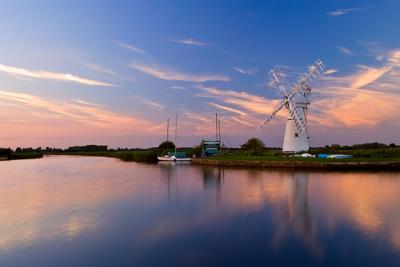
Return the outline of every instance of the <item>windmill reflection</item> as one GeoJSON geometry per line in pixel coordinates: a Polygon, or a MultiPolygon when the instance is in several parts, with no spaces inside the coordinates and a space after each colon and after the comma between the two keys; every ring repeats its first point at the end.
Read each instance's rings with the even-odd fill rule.
{"type": "Polygon", "coordinates": [[[222,188],[224,180],[224,169],[222,168],[210,168],[207,167],[203,168],[203,188],[205,191],[215,189],[216,191],[216,204],[220,203],[222,196],[222,188]]]}
{"type": "Polygon", "coordinates": [[[282,223],[278,228],[275,240],[275,245],[279,246],[284,237],[289,231],[293,230],[296,236],[302,240],[311,250],[313,254],[318,257],[322,257],[322,248],[317,239],[316,234],[315,226],[312,219],[312,211],[308,197],[309,177],[308,173],[291,173],[285,178],[285,182],[287,190],[287,202],[285,205],[282,223]]]}
{"type": "Polygon", "coordinates": [[[289,222],[294,226],[296,231],[300,233],[305,237],[311,237],[313,228],[308,198],[308,174],[302,173],[296,173],[292,175],[294,176],[287,179],[288,198],[287,209],[287,217],[289,222]]]}

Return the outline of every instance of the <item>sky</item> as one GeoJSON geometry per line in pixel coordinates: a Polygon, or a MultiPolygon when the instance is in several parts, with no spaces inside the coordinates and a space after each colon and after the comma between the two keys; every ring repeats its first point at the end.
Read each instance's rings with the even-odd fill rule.
{"type": "Polygon", "coordinates": [[[282,146],[287,113],[283,110],[260,132],[257,125],[280,103],[281,97],[269,82],[268,71],[278,65],[291,85],[318,58],[326,64],[326,70],[313,85],[310,105],[307,114],[311,146],[373,142],[400,143],[400,1],[272,1],[151,1],[1,1],[0,20],[0,147],[64,147],[89,144],[105,144],[111,147],[153,147],[166,140],[166,122],[169,117],[173,126],[178,113],[178,146],[195,146],[203,139],[215,138],[215,113],[219,113],[223,142],[229,146],[238,146],[251,137],[261,138],[267,146],[282,146]]]}

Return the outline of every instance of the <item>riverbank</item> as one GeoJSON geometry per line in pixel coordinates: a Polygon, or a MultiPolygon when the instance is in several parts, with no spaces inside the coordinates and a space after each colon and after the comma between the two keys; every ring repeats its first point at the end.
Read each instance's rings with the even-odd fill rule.
{"type": "Polygon", "coordinates": [[[117,158],[121,160],[130,162],[153,163],[157,163],[157,152],[153,150],[128,150],[126,151],[106,151],[84,152],[64,152],[46,153],[46,155],[70,155],[87,156],[106,157],[117,158]]]}
{"type": "Polygon", "coordinates": [[[7,160],[15,160],[32,159],[36,159],[44,157],[42,153],[12,153],[12,154],[8,156],[7,160]]]}
{"type": "MultiPolygon", "coordinates": [[[[279,168],[298,169],[318,169],[341,170],[400,170],[400,158],[362,158],[340,159],[299,158],[295,157],[267,156],[223,155],[207,158],[196,158],[191,160],[193,164],[214,166],[237,167],[279,168]]],[[[157,152],[153,150],[140,150],[138,151],[115,151],[93,152],[72,152],[50,153],[46,153],[46,155],[72,155],[85,156],[106,157],[117,158],[121,160],[130,162],[153,163],[157,163],[157,152]]]]}
{"type": "Polygon", "coordinates": [[[208,159],[203,158],[193,159],[192,164],[217,166],[232,167],[248,167],[271,168],[305,169],[318,169],[341,170],[400,170],[400,159],[325,159],[308,158],[304,159],[294,158],[277,158],[259,159],[255,158],[243,159],[226,159],[223,157],[207,158],[208,159]]]}

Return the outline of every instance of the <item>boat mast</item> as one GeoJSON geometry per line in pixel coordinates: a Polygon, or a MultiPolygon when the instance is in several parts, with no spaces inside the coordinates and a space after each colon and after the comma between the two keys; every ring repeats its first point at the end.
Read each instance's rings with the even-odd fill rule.
{"type": "Polygon", "coordinates": [[[216,124],[215,123],[216,137],[216,141],[218,141],[218,115],[216,112],[215,116],[215,120],[216,124]]]}
{"type": "Polygon", "coordinates": [[[221,128],[220,119],[218,119],[218,141],[221,141],[221,128]]]}
{"type": "Polygon", "coordinates": [[[177,143],[177,121],[178,117],[176,112],[176,116],[175,129],[175,155],[176,157],[177,143]]]}
{"type": "Polygon", "coordinates": [[[169,117],[167,120],[167,138],[166,139],[168,143],[169,140],[169,117]]]}

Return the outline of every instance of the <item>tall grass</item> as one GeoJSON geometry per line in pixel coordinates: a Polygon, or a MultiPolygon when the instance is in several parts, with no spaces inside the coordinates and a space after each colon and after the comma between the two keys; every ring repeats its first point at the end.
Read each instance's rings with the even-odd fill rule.
{"type": "Polygon", "coordinates": [[[42,158],[43,156],[43,154],[42,153],[30,152],[20,152],[16,153],[12,152],[8,157],[9,160],[29,159],[42,158]]]}
{"type": "Polygon", "coordinates": [[[153,163],[157,162],[157,150],[153,149],[150,149],[146,150],[136,150],[114,151],[107,151],[85,152],[67,152],[49,153],[50,155],[52,154],[63,155],[75,155],[90,156],[109,157],[116,158],[120,159],[124,161],[129,161],[149,163],[153,163]]]}

